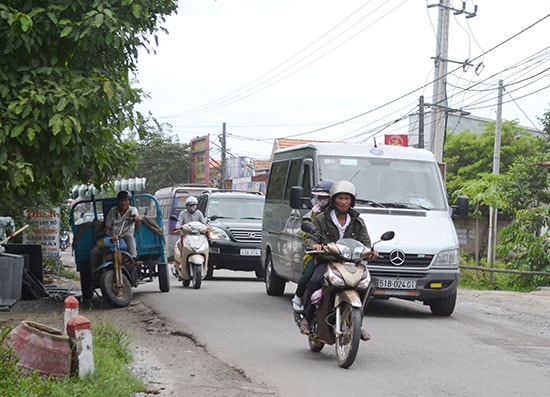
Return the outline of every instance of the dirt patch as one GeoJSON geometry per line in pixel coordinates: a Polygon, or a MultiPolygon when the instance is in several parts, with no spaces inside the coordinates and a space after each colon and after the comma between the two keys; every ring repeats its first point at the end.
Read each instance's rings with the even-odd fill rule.
{"type": "MultiPolygon", "coordinates": [[[[240,369],[229,366],[209,353],[204,347],[197,344],[193,336],[185,331],[172,328],[161,316],[137,298],[126,308],[113,309],[100,298],[96,297],[90,301],[80,304],[79,313],[89,319],[92,324],[99,321],[107,321],[127,331],[131,335],[134,360],[130,370],[145,382],[148,387],[147,393],[139,393],[138,396],[154,395],[167,396],[209,396],[213,397],[262,396],[277,396],[276,390],[266,385],[257,383],[248,378],[240,369]]],[[[0,325],[17,325],[24,320],[30,320],[59,329],[63,329],[64,313],[64,295],[50,298],[17,302],[9,312],[2,313],[0,325]]],[[[56,280],[61,288],[73,288],[74,281],[56,280]]]]}

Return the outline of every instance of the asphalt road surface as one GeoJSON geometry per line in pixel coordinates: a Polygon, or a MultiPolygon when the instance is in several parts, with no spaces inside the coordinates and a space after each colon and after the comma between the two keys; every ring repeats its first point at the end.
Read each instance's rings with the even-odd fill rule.
{"type": "Polygon", "coordinates": [[[134,290],[135,296],[156,311],[175,328],[190,334],[212,355],[238,369],[255,382],[268,385],[283,397],[364,395],[377,396],[545,396],[550,394],[550,292],[529,294],[460,290],[456,309],[451,317],[435,317],[422,303],[393,300],[372,302],[364,319],[364,326],[372,336],[372,341],[362,343],[356,360],[349,370],[337,366],[333,346],[326,346],[320,354],[311,352],[305,338],[293,322],[290,301],[296,284],[288,283],[283,297],[267,296],[263,282],[257,281],[252,273],[242,272],[216,271],[214,280],[204,281],[200,289],[184,288],[172,276],[170,293],[158,293],[157,282],[141,286],[134,290]]]}

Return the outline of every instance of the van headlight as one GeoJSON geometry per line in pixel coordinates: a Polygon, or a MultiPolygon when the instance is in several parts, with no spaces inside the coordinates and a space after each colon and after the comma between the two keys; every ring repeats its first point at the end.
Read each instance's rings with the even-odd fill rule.
{"type": "Polygon", "coordinates": [[[211,241],[212,240],[230,240],[230,239],[227,233],[222,229],[218,227],[211,227],[211,229],[209,233],[211,241]]]}
{"type": "Polygon", "coordinates": [[[441,267],[447,268],[451,267],[452,268],[458,268],[459,262],[459,249],[453,249],[449,250],[441,251],[437,256],[433,263],[432,268],[441,267]]]}

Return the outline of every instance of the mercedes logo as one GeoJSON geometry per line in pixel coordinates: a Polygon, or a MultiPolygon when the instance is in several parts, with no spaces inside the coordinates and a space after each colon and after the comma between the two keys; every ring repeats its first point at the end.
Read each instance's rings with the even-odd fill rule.
{"type": "Polygon", "coordinates": [[[390,252],[390,261],[393,265],[397,266],[401,266],[405,261],[405,253],[402,251],[397,249],[390,252]]]}

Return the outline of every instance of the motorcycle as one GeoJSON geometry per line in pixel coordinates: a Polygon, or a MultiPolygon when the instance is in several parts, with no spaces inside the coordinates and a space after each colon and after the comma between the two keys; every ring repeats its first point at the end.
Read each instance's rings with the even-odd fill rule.
{"type": "MultiPolygon", "coordinates": [[[[329,260],[322,288],[313,292],[311,301],[315,306],[315,314],[310,324],[310,332],[308,339],[310,349],[315,352],[320,352],[326,344],[331,345],[335,344],[335,350],[338,365],[343,368],[349,368],[353,363],[356,357],[360,342],[364,309],[368,302],[371,285],[371,277],[366,265],[366,261],[371,251],[360,242],[353,239],[346,238],[334,242],[324,243],[321,251],[305,250],[314,255],[323,255],[329,260]]],[[[304,232],[316,234],[317,230],[314,224],[310,222],[304,222],[301,227],[304,232]]],[[[393,239],[395,232],[389,231],[383,234],[380,240],[372,245],[373,250],[376,243],[393,239]]],[[[294,318],[297,323],[303,319],[303,315],[296,313],[294,318]]]]}
{"type": "MultiPolygon", "coordinates": [[[[126,242],[116,234],[112,236],[105,236],[103,232],[104,226],[103,220],[106,216],[110,208],[116,205],[116,197],[98,198],[93,196],[89,199],[80,200],[71,208],[70,219],[73,235],[73,242],[75,261],[79,272],[83,299],[92,299],[95,290],[100,289],[102,297],[113,307],[123,307],[129,305],[133,296],[133,288],[147,282],[151,282],[157,276],[160,292],[169,292],[170,288],[169,272],[165,254],[165,246],[163,232],[162,213],[157,200],[150,194],[133,194],[133,205],[143,210],[142,222],[136,226],[134,234],[138,256],[136,261],[127,251],[126,242]],[[99,249],[98,253],[101,257],[97,268],[92,268],[90,259],[95,246],[99,249]],[[90,222],[82,222],[79,214],[89,212],[91,207],[93,218],[90,222]]],[[[123,229],[123,225],[120,230],[113,231],[119,234],[123,229]]]]}
{"type": "Polygon", "coordinates": [[[63,252],[64,251],[69,247],[70,243],[70,236],[68,232],[64,230],[60,237],[60,248],[63,252]]]}
{"type": "Polygon", "coordinates": [[[174,250],[174,265],[172,269],[174,275],[182,284],[185,288],[192,283],[194,289],[199,289],[207,273],[209,250],[209,245],[207,235],[209,228],[201,222],[194,221],[185,224],[180,227],[181,234],[180,239],[176,242],[174,250]]]}

